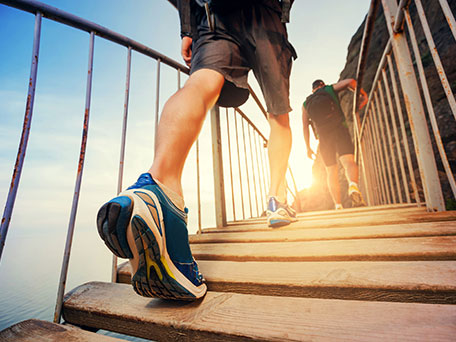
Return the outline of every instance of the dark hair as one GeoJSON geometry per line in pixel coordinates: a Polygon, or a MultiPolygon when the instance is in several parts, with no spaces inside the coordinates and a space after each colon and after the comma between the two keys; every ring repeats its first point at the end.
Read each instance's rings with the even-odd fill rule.
{"type": "Polygon", "coordinates": [[[324,81],[320,79],[315,80],[312,84],[312,90],[321,86],[321,85],[325,85],[324,81]]]}

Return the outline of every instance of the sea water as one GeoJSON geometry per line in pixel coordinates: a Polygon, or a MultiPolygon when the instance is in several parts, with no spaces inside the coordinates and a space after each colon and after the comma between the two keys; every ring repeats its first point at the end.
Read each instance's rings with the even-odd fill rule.
{"type": "MultiPolygon", "coordinates": [[[[61,267],[63,258],[67,226],[60,230],[51,230],[46,232],[29,229],[18,233],[12,229],[8,234],[0,265],[0,331],[18,322],[32,318],[52,321],[54,313],[61,267]]],[[[101,240],[94,225],[91,229],[83,229],[75,232],[71,252],[66,292],[86,282],[93,281],[111,281],[111,269],[112,255],[101,240]]],[[[126,337],[112,333],[102,331],[103,334],[135,341],[146,341],[141,339],[126,337]]]]}

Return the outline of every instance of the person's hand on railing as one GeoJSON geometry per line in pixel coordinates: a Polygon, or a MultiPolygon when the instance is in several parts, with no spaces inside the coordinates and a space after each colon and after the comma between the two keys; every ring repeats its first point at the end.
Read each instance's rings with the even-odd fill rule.
{"type": "Polygon", "coordinates": [[[367,104],[368,100],[368,96],[366,92],[365,92],[363,88],[360,89],[359,100],[359,110],[361,110],[367,104]]]}
{"type": "Polygon", "coordinates": [[[190,67],[191,58],[192,54],[192,38],[187,36],[182,37],[181,54],[187,66],[190,67]]]}
{"type": "Polygon", "coordinates": [[[316,159],[316,155],[314,151],[309,147],[307,149],[307,157],[310,159],[314,160],[316,159]]]}

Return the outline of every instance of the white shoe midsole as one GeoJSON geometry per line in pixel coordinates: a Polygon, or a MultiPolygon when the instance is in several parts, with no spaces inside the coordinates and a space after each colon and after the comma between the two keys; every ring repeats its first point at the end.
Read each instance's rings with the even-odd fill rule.
{"type": "MultiPolygon", "coordinates": [[[[156,239],[160,250],[161,262],[166,269],[169,275],[190,292],[198,298],[202,297],[206,291],[206,285],[195,286],[192,282],[179,271],[170,258],[166,246],[166,240],[162,210],[158,198],[152,191],[143,189],[131,189],[123,192],[118,196],[127,196],[134,202],[131,219],[137,215],[143,219],[156,239]],[[161,227],[162,234],[161,234],[152,217],[150,210],[144,200],[138,193],[143,193],[153,201],[156,207],[160,227],[161,227]]],[[[129,242],[130,247],[136,250],[136,246],[131,246],[129,242]]],[[[131,229],[131,221],[127,229],[131,229]]]]}

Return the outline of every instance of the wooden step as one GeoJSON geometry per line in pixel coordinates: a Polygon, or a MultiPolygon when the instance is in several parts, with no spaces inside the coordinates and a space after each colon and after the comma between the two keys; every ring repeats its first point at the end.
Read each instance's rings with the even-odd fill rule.
{"type": "Polygon", "coordinates": [[[284,228],[282,229],[269,229],[264,231],[234,232],[206,233],[189,236],[191,244],[204,243],[240,243],[263,242],[296,241],[338,240],[345,239],[382,238],[411,237],[438,236],[456,235],[456,221],[450,222],[440,222],[410,223],[398,225],[385,225],[335,228],[297,229],[284,228]]]}
{"type": "Polygon", "coordinates": [[[86,342],[106,342],[125,341],[119,339],[98,334],[86,331],[76,327],[53,323],[46,321],[31,319],[16,324],[4,330],[0,331],[0,342],[65,342],[69,341],[86,342]]]}
{"type": "Polygon", "coordinates": [[[410,260],[456,260],[456,236],[438,236],[433,237],[393,238],[318,241],[278,242],[262,242],[249,244],[241,243],[217,243],[193,244],[191,248],[195,258],[199,260],[253,261],[386,261],[399,260],[403,261],[410,260]]]}
{"type": "Polygon", "coordinates": [[[63,318],[71,324],[88,326],[159,341],[332,341],[454,341],[456,330],[456,306],[450,305],[372,302],[249,295],[242,294],[209,292],[202,300],[192,303],[177,302],[146,298],[136,295],[130,285],[96,282],[92,282],[80,286],[66,296],[63,311],[63,318]]]}
{"type": "MultiPolygon", "coordinates": [[[[346,227],[365,226],[415,223],[445,221],[456,221],[456,211],[437,212],[433,213],[428,212],[422,207],[408,208],[392,210],[386,208],[382,210],[372,210],[368,207],[363,211],[350,211],[349,209],[340,211],[321,212],[309,214],[298,214],[299,221],[287,226],[288,229],[307,228],[329,228],[346,227]]],[[[211,228],[203,229],[204,233],[223,232],[265,230],[271,230],[267,226],[265,217],[260,219],[254,219],[229,223],[227,227],[223,228],[211,228]]]]}
{"type": "MultiPolygon", "coordinates": [[[[378,301],[456,304],[456,261],[380,262],[254,262],[208,261],[198,261],[199,267],[205,278],[209,290],[219,292],[232,292],[248,294],[259,294],[272,296],[323,298],[378,301]]],[[[131,267],[129,261],[118,266],[118,282],[130,284],[131,274],[131,267]]]]}

